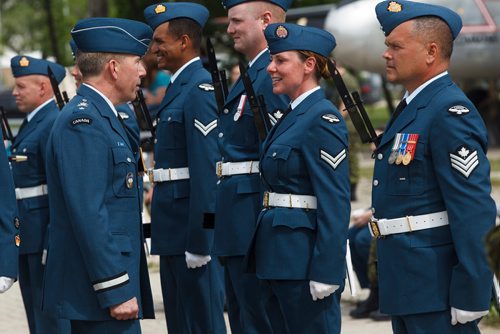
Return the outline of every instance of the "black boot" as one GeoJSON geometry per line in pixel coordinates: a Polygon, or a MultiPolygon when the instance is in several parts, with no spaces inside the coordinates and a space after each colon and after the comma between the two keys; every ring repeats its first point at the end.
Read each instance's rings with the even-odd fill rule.
{"type": "Polygon", "coordinates": [[[370,312],[378,310],[379,307],[378,302],[378,288],[370,289],[370,293],[367,299],[358,305],[358,307],[350,311],[350,316],[357,319],[363,318],[367,318],[370,316],[370,312]]]}

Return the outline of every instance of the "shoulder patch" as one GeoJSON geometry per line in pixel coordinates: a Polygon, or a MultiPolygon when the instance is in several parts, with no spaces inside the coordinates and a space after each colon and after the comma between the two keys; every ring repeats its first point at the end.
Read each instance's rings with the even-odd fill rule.
{"type": "Polygon", "coordinates": [[[470,110],[464,106],[459,105],[455,105],[455,106],[450,107],[448,111],[453,114],[460,116],[461,116],[470,112],[470,110]]]}
{"type": "Polygon", "coordinates": [[[451,167],[457,171],[467,179],[470,175],[476,168],[479,164],[479,160],[478,156],[477,151],[473,151],[465,145],[460,145],[462,146],[458,147],[454,153],[449,153],[451,167]]]}
{"type": "Polygon", "coordinates": [[[338,166],[347,156],[347,153],[345,148],[338,153],[334,156],[333,156],[324,150],[320,150],[320,159],[324,161],[329,165],[330,165],[335,171],[338,166]]]}
{"type": "Polygon", "coordinates": [[[77,107],[79,110],[83,110],[87,108],[88,106],[87,100],[86,99],[82,99],[77,105],[77,107]]]}
{"type": "Polygon", "coordinates": [[[208,83],[203,83],[198,86],[198,88],[199,88],[205,91],[214,91],[214,88],[212,84],[208,83]]]}
{"type": "Polygon", "coordinates": [[[78,117],[80,118],[76,118],[71,121],[71,125],[73,126],[82,125],[88,125],[92,124],[92,119],[84,117],[78,117]]]}
{"type": "Polygon", "coordinates": [[[331,123],[339,123],[340,121],[340,120],[336,115],[332,114],[324,114],[323,116],[322,114],[322,119],[323,119],[331,123]]]}

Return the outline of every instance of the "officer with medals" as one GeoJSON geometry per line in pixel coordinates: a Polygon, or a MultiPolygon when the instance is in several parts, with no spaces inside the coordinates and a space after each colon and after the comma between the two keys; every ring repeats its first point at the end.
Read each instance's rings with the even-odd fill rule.
{"type": "MultiPolygon", "coordinates": [[[[0,149],[0,229],[3,233],[0,233],[0,243],[2,251],[0,255],[0,293],[6,292],[12,285],[16,281],[18,272],[18,249],[20,245],[20,239],[19,235],[20,221],[17,215],[17,212],[13,180],[11,170],[7,158],[5,146],[0,149]]],[[[4,139],[2,129],[0,128],[1,139],[4,139]]]]}
{"type": "Polygon", "coordinates": [[[70,320],[72,333],[140,333],[139,318],[154,318],[154,312],[143,242],[138,182],[138,170],[127,134],[114,106],[134,99],[141,79],[146,73],[140,59],[151,42],[152,30],[145,24],[131,20],[111,18],[91,18],[80,20],[70,32],[79,50],[76,59],[83,81],[74,98],[67,104],[55,123],[48,142],[46,167],[50,204],[50,219],[49,250],[44,280],[43,310],[49,314],[70,320]]]}
{"type": "Polygon", "coordinates": [[[216,259],[212,259],[213,245],[213,229],[205,228],[215,211],[215,191],[216,185],[215,164],[218,158],[217,141],[217,117],[215,97],[210,75],[203,67],[199,54],[203,28],[209,16],[209,12],[204,6],[188,2],[164,3],[148,6],[144,12],[146,20],[154,31],[150,52],[156,54],[159,68],[172,72],[171,83],[158,110],[156,134],[157,140],[154,147],[155,169],[147,171],[155,184],[152,201],[152,254],[160,254],[160,273],[168,333],[227,333],[223,315],[224,301],[222,268],[216,259]]]}
{"type": "Polygon", "coordinates": [[[12,170],[16,191],[16,196],[20,219],[23,223],[20,227],[20,237],[22,241],[19,250],[19,283],[27,316],[30,333],[60,333],[69,332],[69,324],[65,321],[46,314],[41,311],[43,273],[44,269],[42,253],[46,242],[49,219],[49,207],[45,163],[47,142],[53,124],[59,113],[54,97],[54,93],[48,75],[49,66],[59,84],[65,77],[65,70],[63,66],[46,60],[19,55],[11,58],[11,69],[16,82],[12,93],[16,100],[16,104],[19,110],[27,115],[20,128],[11,148],[13,154],[26,157],[26,159],[17,159],[12,162],[12,170]]]}
{"type": "Polygon", "coordinates": [[[406,90],[404,101],[392,117],[374,154],[375,160],[372,196],[374,218],[370,224],[373,234],[377,237],[378,267],[381,312],[392,315],[393,333],[479,333],[477,325],[479,319],[488,313],[492,288],[492,273],[488,265],[483,242],[486,235],[495,223],[495,203],[491,197],[490,168],[486,155],[487,145],[487,130],[475,106],[453,82],[448,72],[454,41],[463,26],[460,16],[448,8],[430,4],[399,0],[379,2],[376,7],[376,14],[385,34],[387,48],[384,54],[388,81],[402,84],[406,90]]]}
{"type": "Polygon", "coordinates": [[[272,79],[274,94],[286,94],[291,100],[291,110],[280,119],[270,132],[263,145],[260,167],[262,181],[266,190],[264,194],[263,209],[259,215],[257,228],[248,255],[249,265],[255,268],[257,277],[262,280],[264,292],[276,298],[278,302],[271,305],[278,308],[285,320],[287,333],[340,333],[340,294],[343,289],[346,270],[345,260],[347,233],[350,216],[350,189],[348,155],[348,131],[342,116],[335,106],[327,99],[319,85],[321,77],[330,78],[327,63],[327,58],[335,46],[335,38],[324,30],[292,24],[271,24],[266,28],[265,33],[272,59],[267,69],[272,79]]]}
{"type": "MultiPolygon", "coordinates": [[[[261,205],[261,186],[259,176],[259,157],[261,145],[256,124],[256,120],[250,107],[244,85],[241,76],[231,88],[225,102],[223,110],[219,117],[217,133],[220,154],[217,169],[219,179],[217,191],[217,206],[215,220],[215,254],[222,258],[224,263],[226,294],[229,319],[232,333],[272,333],[279,320],[271,320],[272,316],[265,311],[263,303],[265,299],[261,292],[260,283],[254,274],[244,273],[243,262],[244,256],[247,251],[261,205]]],[[[249,1],[239,0],[224,0],[223,5],[228,11],[229,24],[226,31],[234,39],[234,49],[246,56],[249,62],[247,71],[257,96],[263,95],[271,123],[275,123],[287,108],[289,101],[287,97],[273,94],[271,79],[266,71],[270,57],[263,31],[271,23],[285,21],[285,12],[291,4],[292,0],[249,1]]]]}

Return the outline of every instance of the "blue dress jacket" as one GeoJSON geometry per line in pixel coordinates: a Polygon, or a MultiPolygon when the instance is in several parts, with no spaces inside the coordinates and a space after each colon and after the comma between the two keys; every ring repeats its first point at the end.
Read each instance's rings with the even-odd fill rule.
{"type": "Polygon", "coordinates": [[[132,149],[124,127],[101,95],[83,84],[73,99],[64,107],[55,123],[48,142],[46,165],[50,208],[49,249],[44,280],[43,309],[58,317],[81,320],[112,320],[108,308],[136,297],[139,305],[139,317],[149,318],[154,316],[153,306],[143,242],[141,215],[138,188],[138,172],[132,149]]]}
{"type": "MultiPolygon", "coordinates": [[[[257,219],[261,204],[261,187],[259,174],[246,174],[223,177],[218,183],[217,192],[217,206],[215,220],[215,254],[223,256],[240,256],[246,253],[257,219]]],[[[246,95],[242,80],[238,79],[226,99],[223,113],[219,114],[218,133],[219,160],[227,162],[258,161],[261,147],[252,111],[248,102],[245,103],[241,117],[235,117],[242,95],[246,95]]],[[[268,113],[272,116],[273,121],[288,108],[289,99],[285,96],[273,94],[271,78],[266,70],[270,60],[270,55],[267,50],[260,56],[248,70],[256,96],[263,95],[268,113]]]]}
{"type": "Polygon", "coordinates": [[[196,60],[185,68],[170,86],[158,111],[156,133],[157,139],[154,150],[155,169],[189,168],[189,179],[155,183],[152,205],[152,253],[162,255],[184,255],[185,250],[196,254],[211,254],[213,243],[213,229],[204,228],[204,216],[215,213],[215,192],[216,182],[215,165],[218,158],[216,139],[217,116],[214,92],[210,75],[203,67],[200,60],[196,60]]]}
{"type": "Polygon", "coordinates": [[[483,240],[485,235],[495,224],[495,204],[491,197],[490,166],[486,157],[487,143],[487,132],[478,111],[447,74],[431,83],[414,98],[384,134],[374,156],[375,164],[372,197],[375,217],[388,219],[447,211],[450,225],[406,233],[389,235],[377,241],[381,312],[393,315],[400,315],[449,310],[451,306],[459,309],[471,311],[488,310],[491,294],[492,274],[487,263],[483,240]],[[419,134],[413,160],[407,165],[389,164],[388,160],[396,133],[419,134]]]}
{"type": "MultiPolygon", "coordinates": [[[[0,258],[0,276],[13,278],[17,278],[18,268],[18,246],[16,246],[16,237],[19,237],[19,226],[20,222],[17,216],[17,211],[13,180],[11,171],[7,157],[5,147],[0,148],[0,248],[2,251],[0,258]]],[[[3,136],[0,128],[0,134],[3,136]]]]}
{"type": "Polygon", "coordinates": [[[348,132],[344,121],[338,110],[326,99],[322,90],[317,90],[307,97],[281,121],[275,125],[264,143],[260,167],[265,190],[273,193],[316,196],[318,209],[310,209],[275,207],[265,208],[260,212],[257,229],[248,256],[250,270],[254,261],[257,276],[261,279],[298,280],[312,280],[328,284],[343,286],[346,272],[345,260],[347,233],[350,215],[350,191],[348,159],[348,132]]]}
{"type": "MultiPolygon", "coordinates": [[[[49,135],[54,122],[60,112],[55,101],[51,101],[37,112],[31,121],[27,123],[21,128],[14,141],[12,148],[13,154],[26,155],[28,159],[24,161],[12,163],[12,168],[14,180],[16,188],[25,188],[46,185],[45,159],[46,161],[46,147],[49,135]]],[[[39,196],[17,200],[20,218],[23,223],[20,226],[21,245],[19,250],[20,254],[41,253],[43,249],[49,220],[49,212],[48,195],[39,196]]]]}

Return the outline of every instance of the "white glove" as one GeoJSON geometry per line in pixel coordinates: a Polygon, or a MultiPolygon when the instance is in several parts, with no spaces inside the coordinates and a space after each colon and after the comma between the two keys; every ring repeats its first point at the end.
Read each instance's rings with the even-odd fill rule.
{"type": "Polygon", "coordinates": [[[186,259],[187,267],[191,269],[201,267],[205,265],[211,260],[211,256],[209,255],[203,255],[193,254],[191,253],[186,251],[185,254],[186,255],[186,259]]]}
{"type": "Polygon", "coordinates": [[[15,281],[15,279],[7,277],[2,277],[4,276],[0,277],[0,293],[4,293],[5,292],[12,286],[15,281]]]}
{"type": "Polygon", "coordinates": [[[327,297],[336,291],[339,287],[339,285],[331,285],[313,281],[312,280],[309,282],[310,288],[310,292],[312,296],[313,301],[327,297]]]}
{"type": "Polygon", "coordinates": [[[465,323],[473,321],[482,317],[488,314],[489,310],[475,312],[462,310],[451,307],[451,323],[452,325],[456,325],[458,321],[458,323],[465,324],[465,323]]]}

